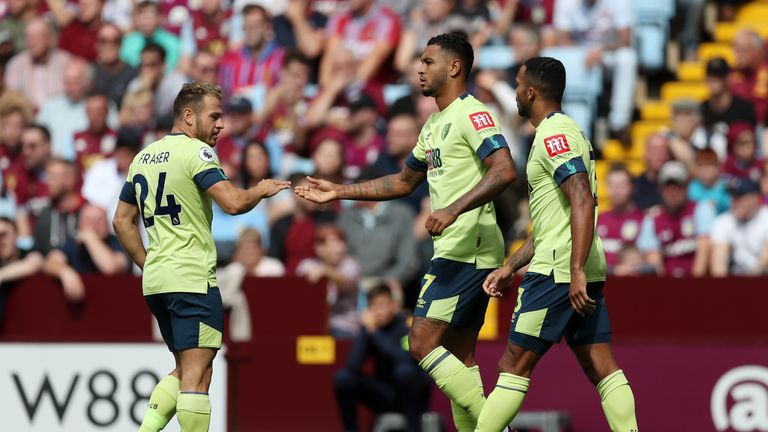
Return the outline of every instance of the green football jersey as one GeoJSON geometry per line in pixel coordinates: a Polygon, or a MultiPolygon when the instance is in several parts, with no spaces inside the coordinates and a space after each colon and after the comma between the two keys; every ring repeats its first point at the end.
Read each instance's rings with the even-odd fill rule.
{"type": "MultiPolygon", "coordinates": [[[[411,168],[426,171],[432,211],[445,208],[472,189],[481,179],[487,170],[482,161],[496,150],[509,151],[508,146],[494,117],[486,106],[466,92],[440,112],[431,115],[422,129],[415,147],[407,163],[411,168]]],[[[477,268],[496,268],[502,264],[504,255],[504,244],[501,232],[497,224],[494,205],[490,202],[463,214],[439,236],[434,237],[434,258],[444,258],[467,263],[475,263],[477,268]]]]}
{"type": "Polygon", "coordinates": [[[209,286],[217,286],[215,274],[217,254],[211,232],[212,202],[205,190],[219,181],[226,180],[215,153],[208,144],[181,134],[171,134],[150,145],[137,154],[132,162],[120,200],[137,205],[149,238],[149,246],[143,272],[143,295],[172,292],[206,293],[209,286]]]}
{"type": "MultiPolygon", "coordinates": [[[[595,169],[595,157],[591,144],[575,122],[563,113],[557,112],[549,115],[539,124],[528,160],[526,170],[528,179],[529,205],[533,227],[533,236],[535,252],[528,271],[549,276],[553,271],[556,283],[570,283],[570,259],[572,242],[570,216],[571,208],[568,199],[559,187],[568,177],[578,172],[587,172],[595,205],[595,225],[597,221],[597,183],[595,169]]],[[[596,230],[585,266],[585,273],[588,282],[605,280],[606,265],[602,244],[596,230]]]]}

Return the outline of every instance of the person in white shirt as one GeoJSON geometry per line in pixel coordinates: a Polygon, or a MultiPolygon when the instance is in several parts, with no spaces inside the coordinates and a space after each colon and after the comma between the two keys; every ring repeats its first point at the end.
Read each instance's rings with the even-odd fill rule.
{"type": "Polygon", "coordinates": [[[712,276],[723,277],[731,275],[746,276],[754,276],[765,274],[768,263],[768,208],[763,203],[760,185],[749,178],[736,178],[728,185],[732,200],[731,210],[721,215],[715,220],[711,234],[712,250],[710,266],[712,276]]]}

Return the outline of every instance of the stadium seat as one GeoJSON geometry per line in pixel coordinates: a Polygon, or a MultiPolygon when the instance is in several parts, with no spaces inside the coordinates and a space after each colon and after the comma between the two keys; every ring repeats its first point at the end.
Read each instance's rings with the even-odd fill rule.
{"type": "Polygon", "coordinates": [[[641,111],[641,116],[643,120],[660,121],[668,121],[671,117],[671,105],[669,102],[652,100],[653,101],[648,101],[641,105],[640,109],[641,111]]]}
{"type": "Polygon", "coordinates": [[[665,64],[665,46],[669,36],[669,20],[673,17],[675,10],[675,0],[632,0],[632,6],[636,19],[634,30],[635,45],[637,49],[641,67],[648,70],[660,70],[665,64]]]}
{"type": "Polygon", "coordinates": [[[385,85],[383,88],[383,95],[385,103],[390,106],[396,101],[400,98],[407,95],[411,93],[411,88],[409,84],[393,84],[389,85],[385,85]]]}
{"type": "Polygon", "coordinates": [[[631,128],[632,144],[633,146],[639,146],[640,149],[644,149],[646,140],[652,134],[664,130],[668,128],[668,122],[650,121],[640,121],[633,123],[631,128]]]}
{"type": "Polygon", "coordinates": [[[725,59],[729,64],[733,65],[735,62],[735,55],[730,44],[720,43],[703,43],[699,45],[699,60],[705,63],[712,58],[721,57],[725,59]]]}
{"type": "Polygon", "coordinates": [[[563,112],[564,112],[574,120],[588,137],[591,137],[592,122],[594,117],[595,109],[594,104],[579,100],[565,100],[562,105],[563,112]]]}
{"type": "Polygon", "coordinates": [[[644,172],[646,168],[644,160],[635,160],[627,162],[627,167],[630,173],[634,176],[639,176],[644,172]]]}
{"type": "Polygon", "coordinates": [[[752,2],[741,7],[737,13],[735,22],[742,24],[749,23],[768,25],[768,4],[760,2],[752,2]]]}
{"type": "Polygon", "coordinates": [[[727,22],[723,22],[716,25],[714,31],[714,40],[721,43],[731,43],[736,33],[743,29],[749,29],[755,31],[764,38],[768,38],[768,25],[756,25],[752,23],[744,24],[745,23],[727,22]]]}
{"type": "Polygon", "coordinates": [[[480,48],[477,58],[477,67],[482,70],[493,69],[499,70],[511,67],[514,63],[514,49],[505,45],[491,45],[480,48]]]}
{"type": "Polygon", "coordinates": [[[706,65],[704,62],[692,61],[684,61],[679,64],[677,71],[677,76],[679,80],[684,81],[703,81],[706,77],[706,65]]]}
{"type": "Polygon", "coordinates": [[[643,158],[643,146],[633,145],[629,147],[625,147],[620,141],[614,140],[608,140],[604,143],[603,150],[603,158],[608,161],[622,161],[637,160],[643,158]]]}
{"type": "Polygon", "coordinates": [[[709,91],[706,85],[702,82],[668,82],[663,84],[661,90],[661,100],[671,103],[679,99],[692,99],[698,101],[705,101],[709,96],[709,91]]]}

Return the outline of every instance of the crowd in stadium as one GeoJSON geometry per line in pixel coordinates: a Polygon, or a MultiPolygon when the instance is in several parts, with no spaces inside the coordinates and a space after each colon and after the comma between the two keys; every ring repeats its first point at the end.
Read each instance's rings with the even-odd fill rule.
{"type": "MultiPolygon", "coordinates": [[[[339,182],[364,180],[399,171],[419,137],[420,127],[437,108],[433,99],[420,96],[417,71],[420,54],[431,35],[454,31],[466,33],[476,50],[471,92],[495,110],[521,174],[534,131],[528,122],[518,116],[513,87],[519,63],[558,47],[580,47],[579,65],[603,71],[602,82],[609,85],[582,125],[601,157],[609,143],[626,154],[641,146],[638,161],[614,161],[598,174],[601,186],[598,231],[604,243],[610,271],[618,275],[714,276],[763,274],[768,265],[768,209],[763,205],[768,185],[761,132],[768,121],[768,63],[762,34],[744,28],[732,37],[733,58],[698,58],[697,46],[709,35],[700,31],[704,0],[680,1],[671,38],[680,47],[679,60],[700,61],[705,72],[706,98],[684,97],[671,102],[668,124],[636,139],[632,125],[642,107],[636,104],[638,91],[669,79],[664,74],[649,73],[637,45],[635,6],[633,0],[233,0],[136,0],[9,0],[0,5],[0,163],[2,186],[0,201],[0,293],[13,281],[41,271],[60,280],[67,298],[75,303],[84,297],[83,273],[119,274],[133,271],[110,226],[129,164],[140,149],[171,131],[173,100],[184,82],[203,81],[222,86],[225,127],[215,149],[228,178],[244,188],[267,178],[290,179],[293,185],[305,183],[307,175],[339,182]],[[503,52],[512,56],[504,65],[503,52]]],[[[313,282],[327,280],[332,334],[345,338],[357,333],[367,290],[384,282],[399,301],[412,306],[431,254],[432,240],[423,224],[430,211],[426,183],[410,197],[392,202],[360,202],[320,206],[286,191],[263,202],[250,213],[231,217],[215,206],[212,230],[224,283],[244,275],[269,276],[297,275],[313,282]]],[[[529,226],[525,180],[520,181],[496,201],[499,222],[511,249],[526,236],[529,226]]],[[[735,20],[738,1],[719,1],[720,20],[735,20]]]]}

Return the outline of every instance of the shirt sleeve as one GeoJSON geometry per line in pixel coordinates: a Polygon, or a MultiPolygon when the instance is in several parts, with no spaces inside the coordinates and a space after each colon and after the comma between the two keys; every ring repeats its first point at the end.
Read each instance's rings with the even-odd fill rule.
{"type": "Polygon", "coordinates": [[[423,135],[426,128],[423,128],[417,140],[417,142],[411,154],[406,161],[406,165],[410,168],[416,171],[426,172],[428,170],[428,166],[426,160],[426,152],[424,144],[423,135]]]}
{"type": "Polygon", "coordinates": [[[473,109],[463,114],[458,114],[462,117],[457,119],[462,129],[464,139],[472,148],[480,159],[483,160],[497,150],[504,148],[510,148],[501,132],[500,124],[494,115],[484,106],[475,110],[473,109]]]}
{"type": "Polygon", "coordinates": [[[614,0],[609,3],[613,9],[614,17],[614,24],[617,29],[631,28],[634,23],[634,16],[632,8],[630,4],[630,0],[614,0]]]}
{"type": "Polygon", "coordinates": [[[655,233],[655,225],[653,219],[647,215],[643,220],[640,233],[637,239],[636,245],[641,252],[647,252],[659,250],[661,246],[659,241],[655,233]]]}
{"type": "Polygon", "coordinates": [[[212,186],[217,183],[224,180],[228,180],[221,167],[217,156],[213,149],[209,146],[199,141],[200,146],[198,151],[194,154],[189,155],[189,171],[190,176],[201,190],[205,191],[212,186]]]}
{"type": "Polygon", "coordinates": [[[728,238],[732,233],[730,219],[731,216],[728,214],[724,214],[716,218],[712,226],[711,235],[712,243],[719,244],[728,244],[729,242],[728,238]]]}
{"type": "Polygon", "coordinates": [[[546,171],[552,175],[558,187],[568,178],[572,175],[581,172],[588,173],[586,164],[582,157],[583,152],[582,150],[585,143],[583,137],[572,134],[561,133],[545,136],[537,142],[536,156],[546,171]]]}
{"type": "Polygon", "coordinates": [[[716,212],[714,206],[710,201],[706,201],[697,205],[694,211],[694,221],[697,237],[702,236],[707,236],[710,234],[713,223],[716,217],[716,212]]]}

